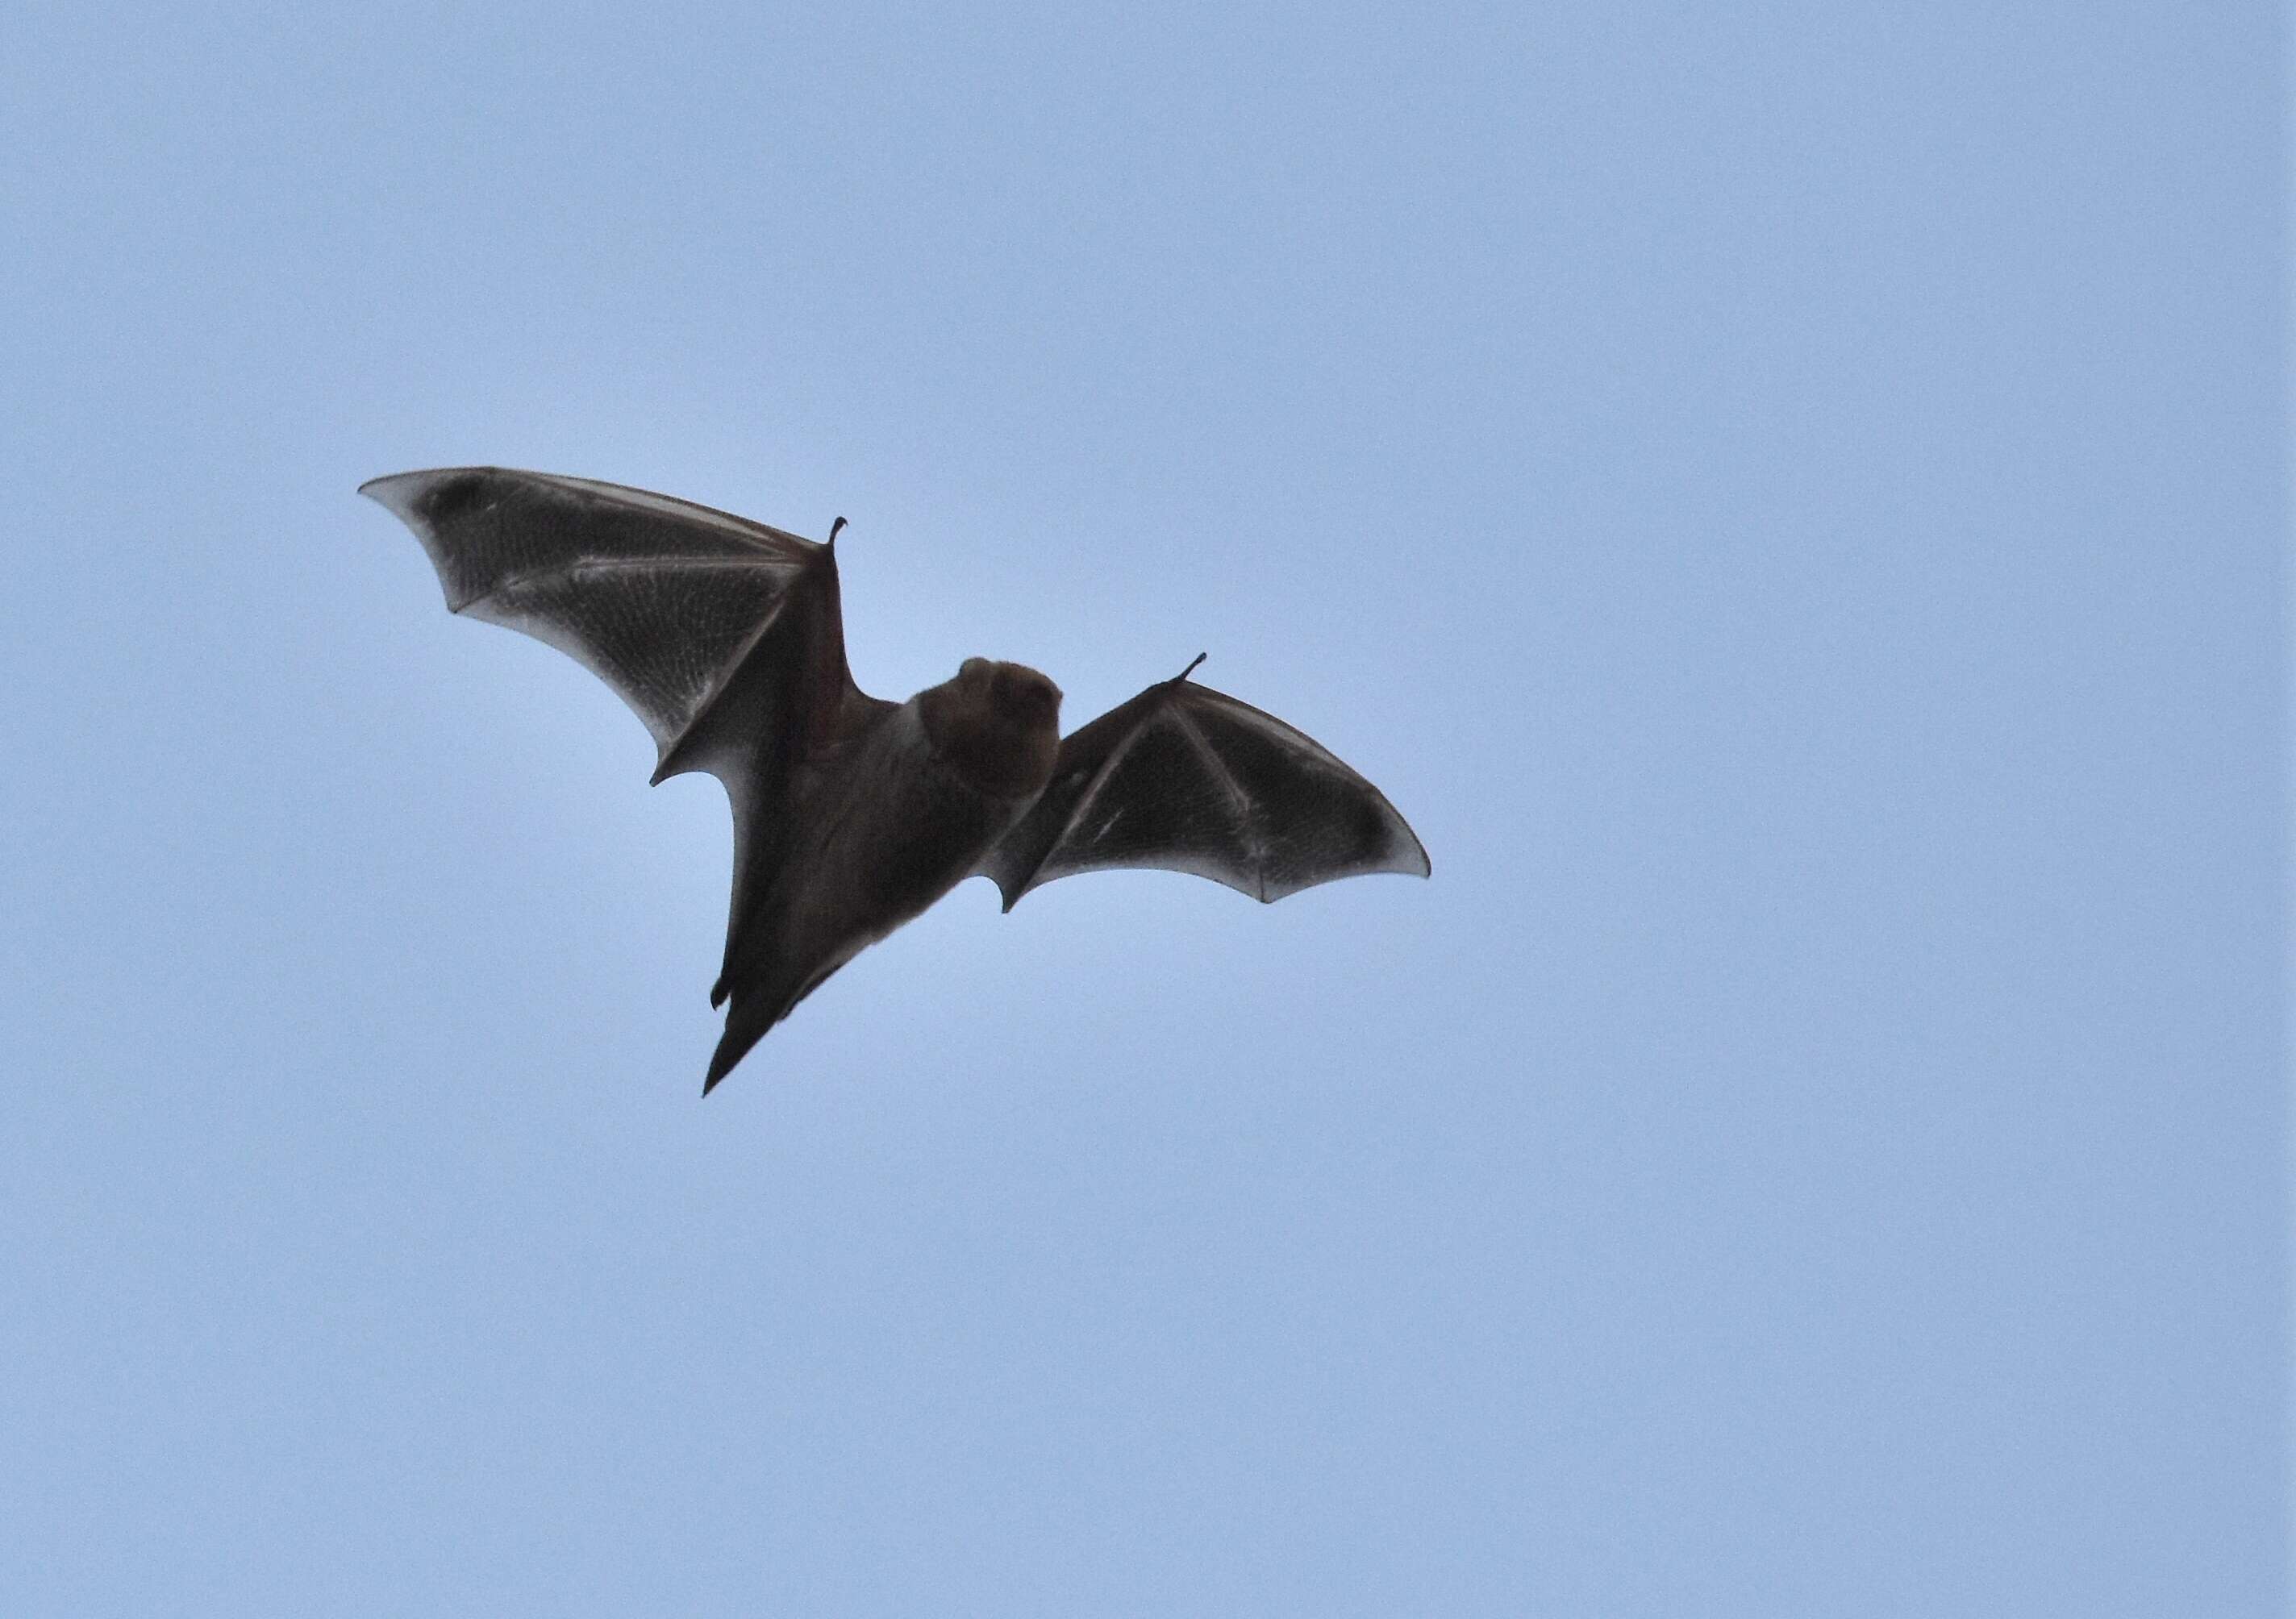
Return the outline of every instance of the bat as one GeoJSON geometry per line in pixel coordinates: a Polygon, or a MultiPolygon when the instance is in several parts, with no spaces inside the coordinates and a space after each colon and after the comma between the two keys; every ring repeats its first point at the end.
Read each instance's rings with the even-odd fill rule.
{"type": "Polygon", "coordinates": [[[412,528],[433,562],[450,610],[520,630],[570,655],[608,683],[647,725],[660,749],[653,781],[695,770],[718,775],[730,798],[734,830],[731,913],[712,1008],[731,1003],[703,1083],[706,1096],[765,1034],[840,967],[977,872],[997,884],[1005,911],[1042,884],[1082,871],[1129,867],[1168,869],[1210,879],[1266,903],[1335,879],[1376,872],[1431,874],[1425,848],[1382,793],[1319,744],[1272,715],[1189,679],[1203,657],[1063,739],[1058,732],[1061,691],[1043,674],[1019,664],[972,657],[950,680],[897,704],[860,691],[846,662],[833,523],[826,544],[658,493],[570,477],[478,466],[397,473],[360,487],[412,528]]]}

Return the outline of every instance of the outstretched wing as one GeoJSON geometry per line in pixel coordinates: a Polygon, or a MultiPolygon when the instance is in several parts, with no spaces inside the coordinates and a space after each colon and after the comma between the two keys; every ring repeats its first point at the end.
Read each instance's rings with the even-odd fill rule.
{"type": "Polygon", "coordinates": [[[457,468],[402,473],[371,480],[360,489],[406,521],[430,553],[451,610],[521,630],[576,658],[611,686],[644,722],[661,749],[656,780],[697,767],[727,778],[755,772],[759,719],[776,752],[795,748],[785,767],[829,747],[878,705],[854,688],[845,658],[834,560],[830,548],[779,529],[665,495],[597,481],[496,468],[457,468]]]}
{"type": "Polygon", "coordinates": [[[1090,871],[1125,867],[1161,868],[1204,876],[1267,903],[1323,882],[1384,871],[1427,877],[1431,863],[1416,836],[1378,789],[1311,738],[1261,710],[1189,680],[1184,674],[1151,688],[1065,739],[1051,781],[1034,806],[984,858],[979,869],[998,883],[1007,912],[1029,890],[1059,878],[1090,871]]]}
{"type": "Polygon", "coordinates": [[[450,609],[515,628],[569,653],[605,680],[644,720],[661,749],[654,781],[694,769],[711,772],[726,784],[734,819],[733,886],[726,961],[711,1004],[730,994],[730,965],[787,861],[797,803],[830,757],[894,706],[859,692],[846,665],[837,573],[832,548],[765,525],[654,493],[590,480],[491,467],[407,472],[370,481],[360,490],[400,516],[422,540],[438,571],[450,609]]]}

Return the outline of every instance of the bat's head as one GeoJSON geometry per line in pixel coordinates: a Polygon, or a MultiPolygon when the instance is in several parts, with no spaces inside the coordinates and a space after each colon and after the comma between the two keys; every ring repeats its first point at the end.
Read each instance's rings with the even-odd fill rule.
{"type": "Polygon", "coordinates": [[[975,658],[966,659],[953,680],[918,694],[922,715],[933,752],[978,790],[994,797],[1019,799],[1035,797],[1049,779],[1059,748],[1060,688],[1041,673],[1021,665],[975,658]]]}

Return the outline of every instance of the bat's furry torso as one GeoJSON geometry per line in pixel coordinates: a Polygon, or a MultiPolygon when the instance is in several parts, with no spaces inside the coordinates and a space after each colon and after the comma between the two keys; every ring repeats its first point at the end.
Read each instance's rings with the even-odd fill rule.
{"type": "Polygon", "coordinates": [[[832,768],[811,769],[791,803],[782,864],[760,871],[736,895],[724,971],[712,1000],[731,996],[728,1021],[707,1083],[714,1083],[775,1024],[855,955],[913,920],[971,873],[1041,793],[1058,752],[1058,691],[1046,677],[1021,666],[972,659],[957,677],[890,709],[841,750],[832,768]]]}

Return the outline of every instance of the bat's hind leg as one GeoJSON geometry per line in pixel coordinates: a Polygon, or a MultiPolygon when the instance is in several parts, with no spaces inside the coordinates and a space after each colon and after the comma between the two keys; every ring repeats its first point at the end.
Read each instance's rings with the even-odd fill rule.
{"type": "Polygon", "coordinates": [[[725,1032],[714,1053],[705,1080],[703,1093],[705,1097],[775,1026],[786,1018],[794,1008],[844,964],[841,959],[815,974],[792,993],[779,994],[761,992],[733,994],[725,1032]]]}

